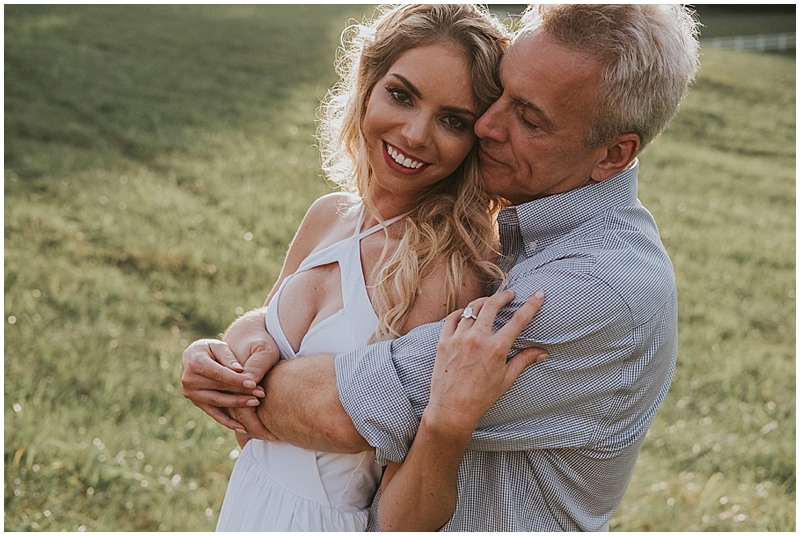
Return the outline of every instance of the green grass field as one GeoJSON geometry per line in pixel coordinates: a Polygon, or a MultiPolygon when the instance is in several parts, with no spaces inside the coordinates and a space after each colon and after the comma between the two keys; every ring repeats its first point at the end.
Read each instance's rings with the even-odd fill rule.
{"type": "MultiPolygon", "coordinates": [[[[215,336],[242,312],[261,305],[279,270],[288,243],[311,200],[332,190],[321,175],[313,138],[317,103],[335,79],[332,63],[339,35],[349,17],[362,18],[365,6],[12,6],[5,6],[5,354],[4,529],[11,531],[192,531],[213,529],[237,448],[234,437],[180,396],[180,356],[191,339],[215,336]]],[[[795,55],[763,55],[707,50],[696,86],[668,131],[643,153],[640,198],[655,216],[675,266],[680,292],[680,352],[674,384],[652,427],[624,502],[610,523],[612,530],[794,531],[795,518],[795,55]]]]}

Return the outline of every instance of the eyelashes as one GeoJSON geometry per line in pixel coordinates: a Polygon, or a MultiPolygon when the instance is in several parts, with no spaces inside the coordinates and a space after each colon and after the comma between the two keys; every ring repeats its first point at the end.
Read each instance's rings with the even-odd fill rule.
{"type": "Polygon", "coordinates": [[[389,95],[391,99],[404,104],[413,104],[410,96],[407,91],[401,88],[393,86],[387,86],[386,90],[389,95]]]}
{"type": "MultiPolygon", "coordinates": [[[[413,107],[414,103],[412,95],[404,88],[393,85],[387,85],[385,89],[391,100],[401,105],[413,107]]],[[[456,114],[445,114],[438,120],[449,129],[461,132],[471,128],[469,122],[462,117],[456,114]]]]}

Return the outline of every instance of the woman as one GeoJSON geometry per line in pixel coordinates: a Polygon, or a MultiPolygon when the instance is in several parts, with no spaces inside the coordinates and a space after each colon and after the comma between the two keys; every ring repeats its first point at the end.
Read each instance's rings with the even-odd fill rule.
{"type": "MultiPolygon", "coordinates": [[[[323,166],[329,178],[339,184],[344,192],[322,197],[312,205],[293,240],[281,273],[267,301],[266,327],[285,358],[318,351],[345,352],[371,341],[397,337],[422,324],[438,320],[485,294],[489,285],[503,276],[497,267],[493,217],[497,204],[482,190],[474,147],[473,123],[500,94],[495,69],[510,40],[501,24],[473,5],[406,5],[386,11],[370,27],[358,26],[346,32],[349,42],[339,60],[340,82],[326,101],[320,133],[323,166]]],[[[352,455],[313,452],[283,443],[249,440],[234,467],[217,530],[345,531],[365,529],[368,508],[383,473],[370,452],[352,455]]]]}

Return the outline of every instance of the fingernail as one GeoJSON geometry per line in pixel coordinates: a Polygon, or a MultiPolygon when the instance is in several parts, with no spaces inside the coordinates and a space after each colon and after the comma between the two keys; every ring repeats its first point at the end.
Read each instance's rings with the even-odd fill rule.
{"type": "Polygon", "coordinates": [[[231,363],[231,367],[238,370],[242,370],[243,368],[243,367],[240,363],[236,362],[231,363]]]}
{"type": "Polygon", "coordinates": [[[253,395],[259,397],[265,397],[265,392],[261,389],[255,389],[257,390],[253,391],[253,395]]]}
{"type": "Polygon", "coordinates": [[[549,355],[547,354],[541,354],[537,359],[537,363],[545,360],[549,358],[549,355]]]}
{"type": "Polygon", "coordinates": [[[254,389],[256,386],[257,385],[255,381],[248,379],[243,382],[243,386],[246,388],[250,389],[254,389]]]}
{"type": "Polygon", "coordinates": [[[242,429],[236,429],[235,431],[242,434],[246,434],[247,433],[246,430],[242,429]]]}
{"type": "Polygon", "coordinates": [[[537,290],[534,294],[534,296],[538,299],[543,299],[545,296],[545,292],[542,290],[537,290]]]}
{"type": "Polygon", "coordinates": [[[261,403],[256,399],[250,399],[247,401],[247,405],[250,406],[257,406],[261,403]]]}

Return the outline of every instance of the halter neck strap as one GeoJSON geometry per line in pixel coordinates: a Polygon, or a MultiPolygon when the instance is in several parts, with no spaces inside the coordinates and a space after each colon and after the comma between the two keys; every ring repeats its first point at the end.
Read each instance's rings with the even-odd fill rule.
{"type": "Polygon", "coordinates": [[[383,227],[388,227],[407,216],[408,212],[401,214],[383,222],[383,224],[379,223],[368,229],[362,232],[359,231],[363,222],[365,215],[365,207],[362,206],[358,221],[354,235],[361,239],[379,230],[383,227]]]}

